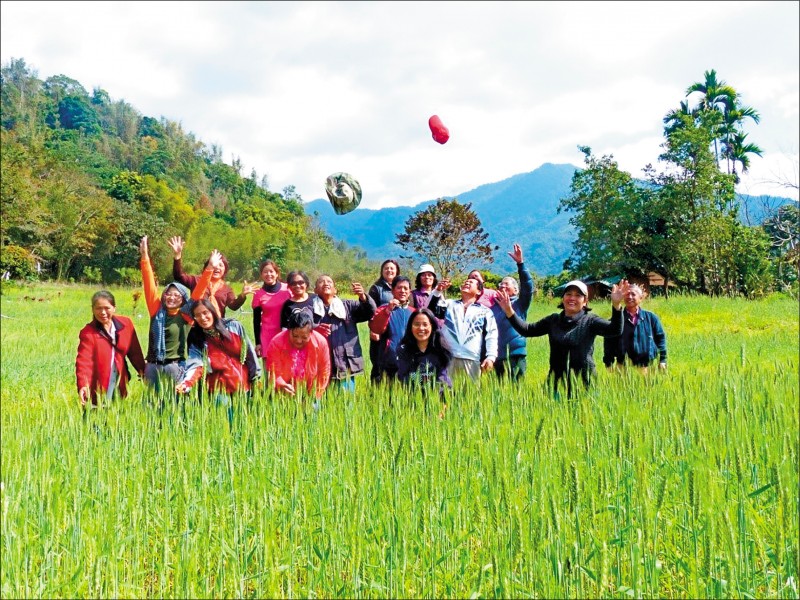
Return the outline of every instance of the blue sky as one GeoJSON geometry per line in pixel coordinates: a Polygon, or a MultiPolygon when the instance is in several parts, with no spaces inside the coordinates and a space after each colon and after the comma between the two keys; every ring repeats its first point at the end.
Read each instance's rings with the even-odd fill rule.
{"type": "Polygon", "coordinates": [[[324,180],[333,171],[353,173],[364,189],[363,208],[406,205],[457,193],[534,169],[546,162],[582,164],[578,145],[589,145],[596,154],[613,154],[621,168],[636,176],[661,153],[663,116],[685,98],[685,89],[711,69],[740,92],[743,102],[761,112],[761,124],[747,124],[748,139],[765,149],[764,158],[752,157],[751,170],[737,190],[744,193],[781,195],[797,199],[800,68],[799,2],[30,2],[0,1],[0,59],[23,58],[42,80],[61,73],[79,81],[88,91],[100,86],[115,100],[125,99],[144,115],[177,121],[203,143],[221,145],[226,163],[239,156],[247,176],[253,167],[277,192],[292,184],[306,201],[324,197],[324,180]],[[451,139],[442,146],[431,139],[427,118],[437,113],[450,131],[451,139]]]}

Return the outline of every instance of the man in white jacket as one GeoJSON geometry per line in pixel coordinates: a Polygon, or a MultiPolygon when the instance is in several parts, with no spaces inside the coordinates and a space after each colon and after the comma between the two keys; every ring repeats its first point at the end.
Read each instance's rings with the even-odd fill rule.
{"type": "Polygon", "coordinates": [[[450,286],[449,278],[441,281],[433,292],[428,308],[439,318],[444,320],[443,334],[453,354],[453,359],[448,368],[448,373],[452,379],[457,372],[466,372],[473,380],[477,380],[481,373],[492,369],[498,353],[498,331],[496,322],[492,311],[476,302],[483,290],[483,284],[475,278],[467,278],[460,288],[461,300],[444,300],[443,291],[450,286]]]}

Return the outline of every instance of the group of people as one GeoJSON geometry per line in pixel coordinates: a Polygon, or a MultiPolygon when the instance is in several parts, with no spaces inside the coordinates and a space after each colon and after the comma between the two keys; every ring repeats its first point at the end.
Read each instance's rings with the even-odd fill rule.
{"type": "Polygon", "coordinates": [[[146,236],[140,242],[140,262],[145,300],[150,318],[147,355],[143,353],[131,319],[115,314],[115,299],[109,291],[99,291],[92,296],[93,319],[80,332],[76,371],[78,392],[82,405],[126,394],[130,364],[154,391],[184,394],[204,383],[210,398],[228,407],[229,419],[236,394],[250,395],[263,370],[275,392],[311,397],[318,401],[330,385],[352,393],[365,366],[357,324],[366,322],[370,337],[371,381],[449,390],[460,375],[476,380],[489,371],[517,381],[526,375],[526,338],[547,335],[551,346],[548,378],[555,394],[572,395],[576,378],[588,386],[595,371],[593,351],[596,336],[605,337],[603,362],[610,370],[629,363],[646,370],[657,357],[660,368],[666,368],[666,337],[658,316],[639,307],[645,294],[642,288],[623,280],[611,290],[612,312],[610,321],[599,317],[588,308],[588,287],[577,279],[566,284],[559,311],[531,324],[525,321],[535,289],[518,243],[509,254],[517,266],[517,277],[504,277],[496,290],[485,288],[481,271],[472,271],[460,286],[457,298],[445,298],[451,280],[439,280],[432,264],[422,264],[412,283],[394,259],[383,261],[378,278],[367,291],[356,281],[349,288],[356,299],[342,299],[331,276],[318,276],[312,293],[308,276],[302,270],[291,271],[282,282],[279,265],[268,259],[259,266],[261,285],[245,283],[239,295],[224,281],[228,262],[216,249],[211,253],[200,275],[187,275],[182,268],[183,239],[174,236],[168,243],[173,252],[173,280],[158,293],[146,236]],[[225,317],[226,309],[238,310],[245,304],[248,295],[252,295],[254,343],[238,320],[225,317]]]}

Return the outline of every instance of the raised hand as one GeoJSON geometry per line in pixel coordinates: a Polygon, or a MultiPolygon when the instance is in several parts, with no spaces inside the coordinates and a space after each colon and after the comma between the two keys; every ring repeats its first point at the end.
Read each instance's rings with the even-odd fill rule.
{"type": "Polygon", "coordinates": [[[440,292],[444,292],[447,288],[449,288],[451,284],[450,279],[443,279],[437,284],[436,289],[440,291],[440,292]]]}
{"type": "Polygon", "coordinates": [[[243,283],[243,289],[241,295],[245,296],[253,293],[261,287],[259,283],[249,283],[245,280],[243,283]]]}
{"type": "Polygon", "coordinates": [[[351,287],[351,292],[355,295],[362,301],[366,299],[366,294],[363,287],[361,283],[356,282],[352,282],[351,287]]]}
{"type": "Polygon", "coordinates": [[[507,316],[512,316],[513,312],[513,309],[509,295],[503,290],[498,290],[498,294],[495,298],[495,302],[499,305],[507,316]]]}
{"type": "Polygon", "coordinates": [[[148,237],[144,235],[141,239],[139,247],[141,257],[146,259],[149,255],[148,246],[148,237]]]}
{"type": "Polygon", "coordinates": [[[623,279],[617,284],[612,287],[611,298],[614,309],[619,310],[623,302],[625,296],[629,290],[630,286],[627,280],[623,279]]]}
{"type": "Polygon", "coordinates": [[[180,259],[182,255],[182,251],[184,247],[185,243],[180,236],[174,236],[168,240],[168,244],[172,250],[174,255],[174,259],[180,259]]]}
{"type": "Polygon", "coordinates": [[[213,249],[211,253],[209,259],[209,263],[208,263],[211,268],[218,268],[223,266],[222,259],[222,255],[217,249],[213,249]]]}
{"type": "Polygon", "coordinates": [[[523,253],[521,247],[518,243],[513,243],[513,252],[508,252],[508,255],[518,264],[524,262],[523,257],[523,253]]]}

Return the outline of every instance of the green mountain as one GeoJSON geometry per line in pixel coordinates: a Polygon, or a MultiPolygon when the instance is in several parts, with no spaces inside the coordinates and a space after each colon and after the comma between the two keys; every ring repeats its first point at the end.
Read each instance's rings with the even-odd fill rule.
{"type": "MultiPolygon", "coordinates": [[[[495,262],[490,265],[477,265],[502,274],[515,271],[513,261],[506,255],[516,241],[522,246],[527,266],[535,273],[541,276],[561,273],[575,237],[574,227],[569,223],[570,213],[558,213],[557,209],[560,199],[568,195],[573,174],[578,167],[572,165],[546,163],[531,172],[519,174],[498,182],[485,184],[456,196],[461,203],[471,203],[492,243],[501,247],[495,254],[495,262]]],[[[433,199],[415,205],[378,209],[358,209],[346,215],[337,216],[327,199],[319,199],[303,204],[307,215],[316,215],[323,229],[336,240],[361,248],[372,261],[401,255],[401,248],[394,243],[395,235],[401,232],[408,217],[434,203],[433,199]]],[[[765,208],[791,203],[791,199],[739,194],[740,218],[748,225],[760,224],[766,216],[765,208]]]]}
{"type": "MultiPolygon", "coordinates": [[[[491,243],[499,246],[493,265],[485,265],[493,271],[505,273],[514,270],[513,262],[506,254],[515,242],[521,243],[526,259],[526,265],[534,272],[540,275],[559,273],[569,253],[574,233],[567,214],[556,212],[559,201],[568,191],[572,176],[577,167],[572,165],[546,163],[532,172],[515,175],[502,181],[483,185],[456,196],[462,203],[471,203],[489,236],[491,243]]],[[[327,200],[318,199],[304,204],[305,212],[311,216],[316,212],[321,225],[332,237],[363,249],[369,258],[377,260],[400,255],[401,249],[394,243],[395,235],[403,230],[405,220],[412,214],[435,202],[434,199],[411,206],[404,206],[381,209],[358,209],[346,215],[337,215],[327,200]]]]}

